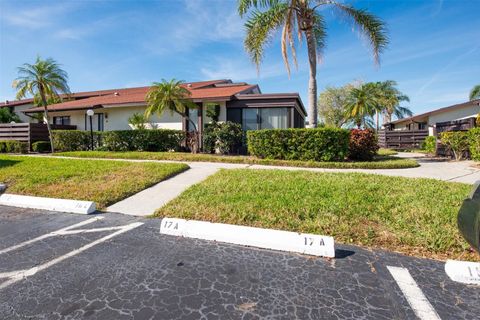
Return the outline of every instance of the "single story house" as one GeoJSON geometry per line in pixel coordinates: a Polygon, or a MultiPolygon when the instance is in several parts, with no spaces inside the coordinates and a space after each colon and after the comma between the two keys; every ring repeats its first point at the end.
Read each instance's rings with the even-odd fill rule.
{"type": "Polygon", "coordinates": [[[437,123],[442,123],[446,122],[462,120],[476,117],[480,112],[480,99],[470,101],[445,107],[409,117],[390,122],[383,125],[385,129],[398,131],[401,130],[429,130],[429,135],[434,135],[437,123]]]}
{"type": "MultiPolygon", "coordinates": [[[[189,117],[195,124],[201,134],[205,123],[209,122],[206,112],[206,105],[217,105],[219,109],[219,121],[230,121],[241,124],[244,130],[252,130],[270,128],[295,128],[304,127],[306,112],[300,97],[298,93],[262,94],[257,84],[237,83],[227,79],[185,83],[182,85],[191,92],[190,98],[197,104],[199,108],[189,110],[189,117]]],[[[144,113],[146,106],[145,97],[151,87],[142,87],[106,90],[74,93],[65,98],[63,102],[47,106],[52,124],[74,126],[78,130],[90,130],[90,126],[86,112],[89,108],[94,110],[93,130],[99,131],[122,130],[133,129],[128,120],[135,113],[144,113]]],[[[34,107],[32,98],[18,101],[8,101],[1,103],[0,107],[9,107],[21,116],[22,121],[29,122],[36,121],[32,116],[43,111],[43,107],[34,107]]],[[[191,125],[178,114],[172,114],[167,111],[162,116],[154,115],[148,121],[157,128],[188,130],[191,125]]]]}

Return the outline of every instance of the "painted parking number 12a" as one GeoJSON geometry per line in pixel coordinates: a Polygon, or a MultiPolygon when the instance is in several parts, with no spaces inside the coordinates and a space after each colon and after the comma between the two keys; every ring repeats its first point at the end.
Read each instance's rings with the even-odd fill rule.
{"type": "MultiPolygon", "coordinates": [[[[304,242],[305,240],[304,244],[307,246],[313,246],[315,241],[314,240],[316,239],[309,237],[304,237],[304,242]]],[[[325,246],[325,244],[323,238],[320,238],[319,245],[320,246],[325,246]]]]}

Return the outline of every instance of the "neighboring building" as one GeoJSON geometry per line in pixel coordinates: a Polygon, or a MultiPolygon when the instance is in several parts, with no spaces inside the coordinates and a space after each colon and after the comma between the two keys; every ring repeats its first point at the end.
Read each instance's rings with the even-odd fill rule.
{"type": "Polygon", "coordinates": [[[429,130],[431,136],[434,134],[437,122],[438,123],[461,120],[476,117],[480,111],[480,99],[449,106],[406,118],[401,119],[382,125],[388,130],[429,130]]]}
{"type": "MultiPolygon", "coordinates": [[[[271,128],[289,128],[304,127],[304,120],[307,115],[298,93],[262,94],[258,86],[245,83],[234,83],[230,80],[211,80],[213,81],[194,82],[182,84],[191,92],[190,98],[198,105],[198,109],[191,109],[189,116],[202,132],[205,123],[210,121],[206,114],[206,104],[217,104],[220,108],[219,121],[231,121],[241,124],[244,130],[271,128]]],[[[66,101],[48,106],[49,115],[53,124],[62,125],[73,125],[79,130],[90,130],[85,110],[93,109],[95,113],[93,121],[93,129],[98,131],[125,130],[132,129],[127,120],[135,113],[143,113],[146,108],[145,96],[151,87],[140,87],[136,88],[115,89],[71,94],[66,101]]],[[[160,117],[153,115],[149,121],[158,128],[177,129],[188,130],[189,124],[180,116],[167,111],[160,117]]],[[[21,115],[23,121],[32,122],[29,117],[42,112],[43,108],[33,106],[31,98],[26,100],[1,103],[0,107],[11,107],[21,115]]]]}

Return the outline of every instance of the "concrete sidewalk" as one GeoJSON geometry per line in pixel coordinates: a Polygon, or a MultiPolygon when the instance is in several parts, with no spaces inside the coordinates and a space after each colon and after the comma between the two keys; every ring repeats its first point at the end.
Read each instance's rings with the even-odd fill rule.
{"type": "Polygon", "coordinates": [[[317,172],[358,172],[372,174],[377,174],[391,176],[398,176],[412,178],[430,178],[445,181],[472,184],[480,180],[480,169],[473,167],[474,161],[448,161],[430,158],[426,157],[422,154],[410,153],[398,153],[398,157],[415,159],[420,165],[420,167],[404,169],[334,169],[312,168],[290,167],[275,166],[255,165],[249,166],[249,169],[268,169],[291,170],[305,170],[317,172]]]}
{"type": "Polygon", "coordinates": [[[243,168],[247,165],[225,165],[221,163],[215,165],[202,163],[191,163],[190,169],[171,178],[161,182],[132,196],[127,198],[108,207],[106,211],[120,213],[137,216],[145,216],[153,214],[157,210],[178,196],[184,191],[191,186],[202,181],[222,168],[243,168]]]}

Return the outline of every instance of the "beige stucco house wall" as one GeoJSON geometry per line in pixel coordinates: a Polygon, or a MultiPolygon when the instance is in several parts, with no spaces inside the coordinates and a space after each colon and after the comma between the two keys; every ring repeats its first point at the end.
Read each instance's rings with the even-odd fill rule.
{"type": "MultiPolygon", "coordinates": [[[[92,119],[93,127],[94,130],[99,130],[98,125],[98,115],[103,113],[104,125],[104,131],[121,130],[128,130],[132,129],[131,125],[127,121],[133,114],[138,113],[143,114],[147,106],[133,105],[120,106],[116,105],[114,106],[106,106],[103,108],[94,109],[95,114],[92,119]]],[[[176,113],[171,114],[171,113],[167,111],[161,116],[154,114],[150,117],[149,123],[153,124],[156,128],[163,129],[169,129],[182,130],[182,119],[180,115],[176,113]]],[[[52,112],[49,113],[51,123],[53,123],[53,118],[59,116],[70,116],[70,125],[75,125],[78,130],[90,130],[90,126],[88,117],[86,127],[85,124],[85,120],[86,110],[73,110],[75,111],[52,112]]],[[[220,105],[219,121],[226,121],[227,116],[226,107],[225,101],[216,103],[220,105]]],[[[210,122],[211,120],[206,114],[206,103],[204,103],[203,114],[204,123],[210,122]]]]}

